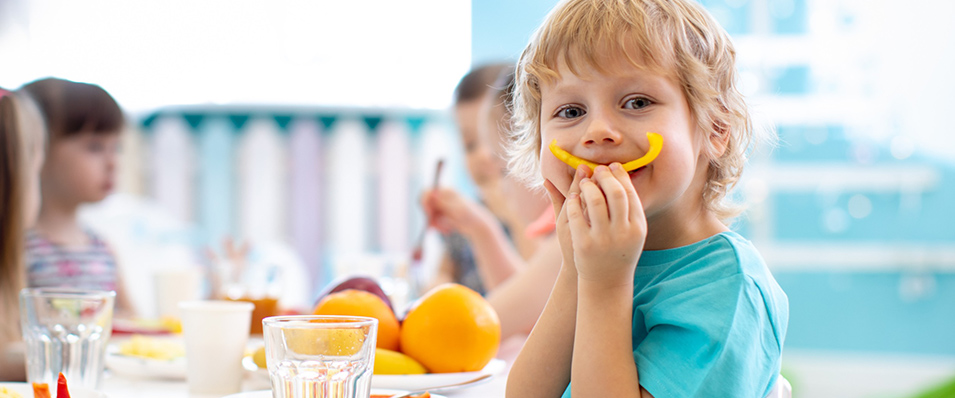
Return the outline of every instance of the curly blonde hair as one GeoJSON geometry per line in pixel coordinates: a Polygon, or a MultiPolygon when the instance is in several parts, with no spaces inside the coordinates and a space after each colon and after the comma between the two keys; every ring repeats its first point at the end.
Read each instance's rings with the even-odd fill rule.
{"type": "Polygon", "coordinates": [[[558,78],[557,65],[562,61],[573,74],[587,66],[603,72],[606,62],[624,56],[634,67],[670,76],[680,83],[699,130],[722,137],[727,146],[721,155],[711,140],[703,140],[705,153],[709,158],[708,176],[703,194],[706,206],[724,221],[738,214],[739,208],[725,201],[726,195],[739,179],[755,133],[746,104],[736,85],[735,50],[725,30],[698,4],[691,0],[565,0],[557,5],[533,35],[517,63],[513,108],[513,125],[509,164],[512,173],[534,186],[542,183],[540,172],[541,134],[540,129],[541,83],[552,83],[558,78]],[[637,59],[645,60],[645,64],[638,64],[637,59]]]}

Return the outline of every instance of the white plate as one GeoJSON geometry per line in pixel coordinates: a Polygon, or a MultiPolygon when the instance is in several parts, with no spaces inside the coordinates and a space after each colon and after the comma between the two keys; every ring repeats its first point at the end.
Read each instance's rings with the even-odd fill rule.
{"type": "MultiPolygon", "coordinates": [[[[34,397],[32,385],[30,383],[16,382],[0,382],[0,386],[16,392],[20,394],[25,398],[32,398],[34,397]]],[[[68,386],[72,398],[103,398],[108,397],[103,393],[87,389],[77,386],[68,386]]],[[[56,384],[50,386],[51,395],[56,396],[56,384]]]]}
{"type": "MultiPolygon", "coordinates": [[[[272,398],[272,390],[260,390],[229,395],[222,398],[272,398]]],[[[406,392],[401,390],[386,389],[372,388],[371,392],[372,396],[376,394],[381,395],[392,395],[406,392]]],[[[436,398],[446,398],[445,396],[436,394],[431,394],[431,397],[436,398]]]]}
{"type": "MultiPolygon", "coordinates": [[[[107,347],[105,358],[105,367],[117,375],[135,378],[166,379],[171,380],[185,380],[187,371],[185,355],[169,359],[156,359],[120,354],[120,347],[131,338],[125,336],[113,340],[107,347]]],[[[183,344],[182,337],[177,335],[170,336],[143,336],[147,339],[154,340],[156,344],[174,344],[179,346],[183,344]]]]}
{"type": "Polygon", "coordinates": [[[130,356],[119,354],[118,351],[108,350],[105,360],[106,368],[118,375],[131,377],[185,380],[186,376],[186,360],[184,356],[169,360],[161,360],[130,356]]]}
{"type": "MultiPolygon", "coordinates": [[[[383,388],[405,390],[420,390],[459,383],[474,379],[487,374],[496,375],[505,369],[506,364],[504,360],[498,359],[492,359],[482,370],[473,372],[447,373],[439,373],[416,375],[373,375],[371,383],[373,388],[383,388]]],[[[463,389],[468,386],[462,386],[463,389]]]]}

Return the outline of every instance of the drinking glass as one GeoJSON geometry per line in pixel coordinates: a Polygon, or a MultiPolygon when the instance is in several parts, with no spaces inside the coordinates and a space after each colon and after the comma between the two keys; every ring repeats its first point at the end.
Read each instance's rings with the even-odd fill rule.
{"type": "Polygon", "coordinates": [[[63,373],[71,385],[78,385],[95,390],[99,386],[104,367],[105,350],[111,336],[115,292],[61,288],[27,288],[20,291],[20,309],[23,337],[27,346],[27,374],[29,382],[44,383],[54,387],[59,373],[63,373]]]}
{"type": "Polygon", "coordinates": [[[373,369],[378,320],[374,318],[341,316],[305,316],[270,317],[263,320],[266,355],[272,388],[273,398],[363,398],[370,396],[370,385],[373,369]]]}

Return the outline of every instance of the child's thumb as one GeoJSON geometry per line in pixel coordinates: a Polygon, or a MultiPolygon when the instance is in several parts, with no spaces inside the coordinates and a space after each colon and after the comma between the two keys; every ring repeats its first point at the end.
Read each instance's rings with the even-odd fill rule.
{"type": "Polygon", "coordinates": [[[552,182],[545,178],[544,186],[552,202],[555,214],[555,218],[560,212],[562,207],[565,200],[565,196],[556,188],[552,182]]]}

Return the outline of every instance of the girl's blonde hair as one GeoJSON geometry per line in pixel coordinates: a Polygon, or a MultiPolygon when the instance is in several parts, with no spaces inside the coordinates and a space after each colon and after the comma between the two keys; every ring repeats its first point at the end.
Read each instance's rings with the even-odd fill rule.
{"type": "Polygon", "coordinates": [[[736,86],[735,51],[727,34],[701,6],[692,0],[565,0],[556,6],[535,33],[518,61],[513,106],[514,129],[509,164],[511,172],[533,185],[541,184],[539,160],[541,148],[540,117],[541,98],[540,83],[552,83],[558,78],[557,65],[562,62],[573,74],[588,66],[603,72],[608,61],[625,58],[636,68],[657,72],[673,78],[680,83],[699,130],[725,139],[726,147],[721,156],[710,139],[703,140],[704,150],[710,160],[707,179],[703,194],[705,205],[723,220],[736,216],[738,209],[724,200],[728,191],[739,180],[754,133],[747,106],[736,86]],[[647,64],[638,64],[637,59],[642,59],[647,64]]]}
{"type": "Polygon", "coordinates": [[[29,95],[21,91],[16,91],[0,96],[0,321],[0,351],[6,343],[20,339],[19,312],[19,292],[26,284],[24,257],[25,250],[24,243],[28,190],[31,180],[36,178],[31,167],[41,154],[45,143],[45,126],[38,106],[29,95]]]}
{"type": "Polygon", "coordinates": [[[0,328],[0,348],[6,343],[19,339],[18,293],[25,283],[23,256],[25,251],[23,239],[25,229],[23,212],[26,186],[25,182],[27,165],[25,157],[26,153],[20,126],[21,110],[22,106],[15,93],[8,93],[0,98],[0,319],[4,320],[0,328]]]}

